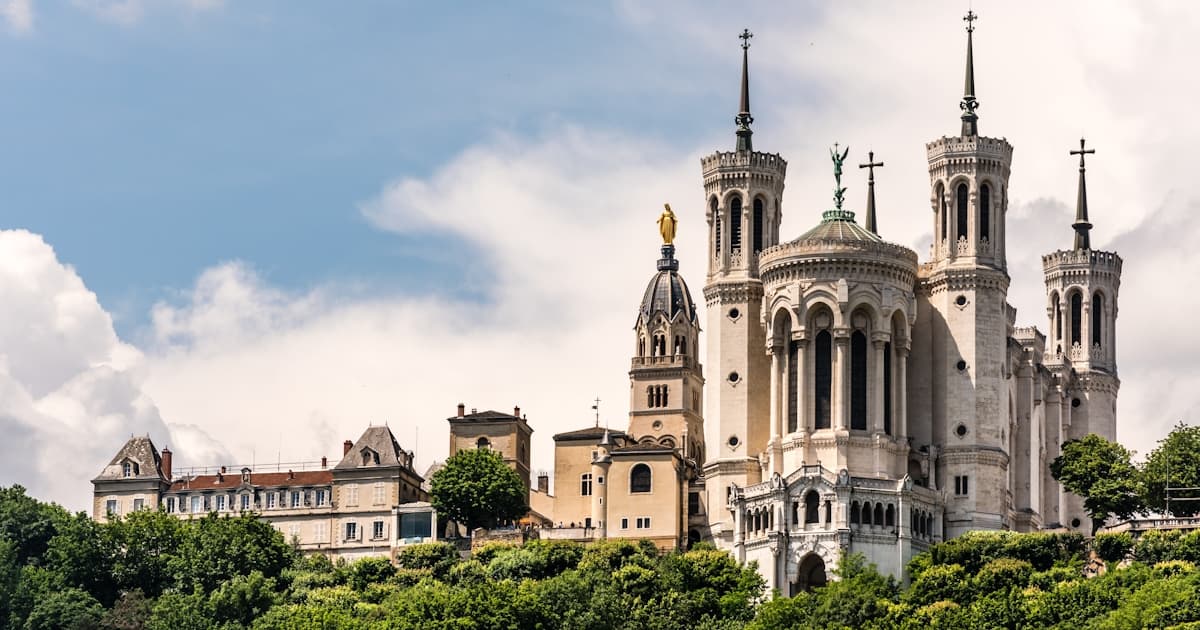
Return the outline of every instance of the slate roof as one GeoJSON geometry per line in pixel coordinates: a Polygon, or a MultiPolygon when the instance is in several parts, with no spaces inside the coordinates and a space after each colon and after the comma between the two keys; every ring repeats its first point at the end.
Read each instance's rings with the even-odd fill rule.
{"type": "Polygon", "coordinates": [[[852,213],[849,219],[841,218],[826,219],[793,241],[798,242],[809,240],[841,240],[883,242],[880,237],[854,222],[852,213]]]}
{"type": "Polygon", "coordinates": [[[662,312],[669,321],[682,311],[690,323],[698,323],[695,305],[683,277],[676,270],[661,270],[652,277],[646,289],[639,310],[641,317],[646,321],[650,320],[653,315],[662,312]]]}
{"type": "Polygon", "coordinates": [[[135,436],[130,438],[94,480],[135,479],[163,479],[161,468],[161,456],[149,436],[135,436]],[[127,460],[135,464],[135,474],[126,478],[123,473],[123,463],[127,460]]]}
{"type": "Polygon", "coordinates": [[[357,469],[361,468],[397,466],[411,468],[411,457],[398,443],[394,435],[387,426],[372,426],[367,429],[335,467],[336,470],[357,469]],[[378,462],[374,462],[374,455],[369,464],[363,465],[363,449],[368,449],[373,453],[378,455],[378,462]]]}

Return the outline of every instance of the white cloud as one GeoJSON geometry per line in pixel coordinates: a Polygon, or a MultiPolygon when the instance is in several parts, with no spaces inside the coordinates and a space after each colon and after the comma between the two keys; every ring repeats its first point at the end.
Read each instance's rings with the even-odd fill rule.
{"type": "Polygon", "coordinates": [[[29,33],[33,30],[34,20],[34,14],[31,0],[2,0],[0,4],[0,17],[7,25],[10,31],[19,34],[29,33]]]}
{"type": "MultiPolygon", "coordinates": [[[[161,448],[175,435],[173,429],[164,423],[151,399],[141,389],[142,353],[117,338],[110,318],[73,269],[59,262],[53,250],[38,236],[22,230],[0,231],[0,302],[4,307],[0,323],[0,434],[0,467],[5,483],[21,483],[39,497],[58,501],[72,509],[85,509],[90,503],[89,480],[98,473],[130,434],[149,433],[161,448]]],[[[227,457],[222,449],[205,444],[190,430],[181,441],[171,444],[186,458],[227,457]]]]}

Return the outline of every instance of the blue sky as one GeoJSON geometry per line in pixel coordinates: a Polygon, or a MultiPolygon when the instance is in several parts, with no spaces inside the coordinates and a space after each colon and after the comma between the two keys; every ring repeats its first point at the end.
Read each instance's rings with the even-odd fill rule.
{"type": "Polygon", "coordinates": [[[133,24],[116,23],[66,3],[39,3],[32,33],[0,38],[0,142],[0,186],[4,191],[3,225],[42,233],[115,315],[119,332],[130,335],[144,323],[150,305],[186,285],[205,267],[224,260],[245,260],[278,285],[295,288],[344,279],[367,281],[374,291],[448,291],[468,294],[487,281],[487,269],[473,268],[468,247],[450,235],[401,235],[382,233],[364,222],[356,206],[396,175],[424,176],[472,143],[498,131],[530,136],[562,121],[639,129],[640,134],[686,143],[732,116],[737,54],[724,56],[721,86],[697,79],[714,68],[670,51],[655,32],[630,28],[608,5],[579,3],[478,3],[470,7],[414,2],[312,3],[232,3],[207,10],[153,5],[133,24]]]}
{"type": "MultiPolygon", "coordinates": [[[[635,310],[658,254],[655,220],[665,201],[678,213],[680,268],[698,302],[706,274],[700,156],[733,147],[742,27],[756,33],[750,53],[755,147],[788,159],[781,235],[791,239],[815,224],[830,202],[829,145],[850,146],[853,164],[871,150],[887,164],[876,172],[880,234],[927,257],[931,223],[925,142],[958,131],[965,35],[957,3],[572,3],[235,2],[228,0],[0,0],[0,433],[0,477],[77,508],[86,504],[89,480],[132,432],[172,446],[180,466],[329,457],[371,423],[388,423],[422,466],[445,456],[446,420],[459,401],[479,409],[522,407],[534,428],[533,469],[550,467],[552,434],[592,424],[591,400],[600,396],[605,423],[626,426],[635,310]],[[65,441],[76,449],[69,463],[56,456],[65,441]]],[[[1047,327],[1040,255],[1070,245],[1079,136],[1098,149],[1088,161],[1094,243],[1126,258],[1118,327],[1122,385],[1117,436],[1143,454],[1177,421],[1199,419],[1200,336],[1188,333],[1200,296],[1177,286],[1200,266],[1200,203],[1185,156],[1200,142],[1200,129],[1190,123],[1200,83],[1181,81],[1177,60],[1200,58],[1200,6],[1185,2],[979,1],[975,56],[981,133],[1008,138],[1015,148],[1008,215],[1009,300],[1018,309],[1017,324],[1047,327]]],[[[847,207],[861,207],[866,173],[846,170],[847,207]]]]}

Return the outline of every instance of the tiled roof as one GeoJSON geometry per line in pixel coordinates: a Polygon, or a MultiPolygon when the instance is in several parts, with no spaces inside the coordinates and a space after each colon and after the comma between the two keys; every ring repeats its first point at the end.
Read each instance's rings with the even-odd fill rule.
{"type": "Polygon", "coordinates": [[[555,441],[566,440],[598,439],[602,438],[607,429],[611,437],[615,438],[627,435],[620,431],[608,429],[601,427],[588,427],[588,428],[556,434],[552,437],[555,441]]]}
{"type": "MultiPolygon", "coordinates": [[[[332,481],[332,470],[319,470],[314,471],[251,473],[249,480],[253,487],[280,487],[329,485],[332,481]]],[[[178,479],[171,483],[170,492],[228,489],[234,489],[242,486],[241,472],[234,472],[221,475],[204,475],[183,479],[178,479]]]]}
{"type": "Polygon", "coordinates": [[[136,436],[130,438],[94,480],[126,479],[162,479],[160,454],[148,436],[136,436]],[[124,474],[123,465],[125,461],[129,461],[135,465],[135,473],[127,478],[124,474]]]}
{"type": "Polygon", "coordinates": [[[654,452],[673,453],[676,448],[659,444],[646,444],[637,443],[624,446],[618,447],[610,451],[612,455],[616,455],[624,453],[650,453],[654,452]]]}

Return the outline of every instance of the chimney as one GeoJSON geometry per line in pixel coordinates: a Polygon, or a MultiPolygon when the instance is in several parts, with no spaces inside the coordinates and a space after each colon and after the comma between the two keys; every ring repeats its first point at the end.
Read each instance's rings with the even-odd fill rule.
{"type": "Polygon", "coordinates": [[[326,456],[322,456],[321,461],[321,468],[323,469],[327,468],[327,458],[326,456]]]}
{"type": "Polygon", "coordinates": [[[538,474],[537,481],[537,491],[543,494],[548,494],[549,481],[549,477],[547,473],[543,472],[538,474]]]}
{"type": "Polygon", "coordinates": [[[168,480],[172,479],[172,452],[168,446],[161,451],[161,462],[160,466],[163,477],[168,480]]]}
{"type": "Polygon", "coordinates": [[[288,479],[292,481],[295,477],[294,471],[290,469],[289,468],[288,475],[288,479]]]}
{"type": "Polygon", "coordinates": [[[519,406],[514,406],[513,416],[519,418],[521,417],[520,408],[519,406]]]}
{"type": "Polygon", "coordinates": [[[221,466],[219,472],[222,474],[226,473],[227,469],[226,466],[221,466]]]}
{"type": "Polygon", "coordinates": [[[465,414],[465,404],[459,403],[457,406],[457,417],[462,418],[465,414]]]}
{"type": "Polygon", "coordinates": [[[343,454],[344,456],[349,453],[353,446],[353,442],[350,440],[345,440],[343,444],[343,454]]]}

